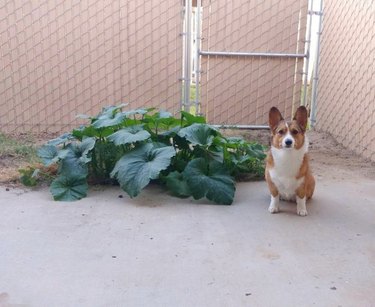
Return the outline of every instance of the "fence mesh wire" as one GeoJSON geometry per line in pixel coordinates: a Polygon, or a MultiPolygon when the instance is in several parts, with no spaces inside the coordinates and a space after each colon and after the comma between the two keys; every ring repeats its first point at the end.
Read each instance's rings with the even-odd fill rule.
{"type": "Polygon", "coordinates": [[[155,106],[173,111],[179,110],[181,87],[180,82],[182,65],[181,61],[182,1],[166,0],[157,1],[117,0],[106,1],[88,0],[53,0],[29,1],[9,0],[0,2],[0,128],[2,132],[43,132],[60,132],[78,124],[77,113],[95,114],[104,106],[128,102],[130,107],[145,106],[155,106]]]}
{"type": "MultiPolygon", "coordinates": [[[[208,117],[209,121],[218,124],[266,124],[269,110],[271,106],[276,106],[287,116],[291,115],[294,107],[300,104],[302,81],[303,59],[289,58],[249,57],[226,57],[202,56],[202,76],[201,80],[202,94],[202,112],[208,117]]],[[[303,54],[305,45],[306,22],[308,1],[285,0],[253,1],[240,0],[236,1],[224,1],[213,0],[203,1],[202,42],[202,50],[207,51],[257,52],[303,54]]]]}
{"type": "Polygon", "coordinates": [[[375,25],[375,6],[373,1],[349,1],[331,0],[325,2],[321,46],[320,74],[318,86],[317,115],[317,129],[329,132],[343,145],[375,161],[375,25]]]}

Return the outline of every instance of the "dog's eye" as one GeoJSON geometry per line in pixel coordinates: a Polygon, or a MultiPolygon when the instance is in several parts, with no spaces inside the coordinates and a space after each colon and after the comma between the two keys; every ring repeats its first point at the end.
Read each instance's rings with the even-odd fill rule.
{"type": "Polygon", "coordinates": [[[283,135],[284,133],[284,131],[283,130],[279,130],[277,133],[280,135],[283,135]]]}
{"type": "Polygon", "coordinates": [[[294,129],[291,131],[293,135],[295,135],[299,133],[299,131],[295,129],[294,129]]]}

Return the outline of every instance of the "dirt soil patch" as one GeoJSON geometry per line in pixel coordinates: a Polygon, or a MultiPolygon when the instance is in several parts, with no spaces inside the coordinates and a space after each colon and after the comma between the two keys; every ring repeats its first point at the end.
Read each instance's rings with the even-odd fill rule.
{"type": "MultiPolygon", "coordinates": [[[[349,177],[358,176],[359,178],[364,177],[370,179],[375,179],[375,163],[368,160],[347,149],[340,144],[329,134],[315,131],[309,131],[308,133],[310,158],[313,171],[317,178],[336,179],[342,180],[349,177]]],[[[270,146],[270,134],[269,130],[224,130],[223,133],[228,136],[238,136],[240,135],[247,140],[255,140],[266,146],[270,146]]]]}
{"type": "MultiPolygon", "coordinates": [[[[355,153],[345,148],[334,140],[329,134],[313,131],[308,132],[310,144],[310,157],[313,170],[317,178],[338,179],[344,179],[354,174],[360,178],[365,177],[371,179],[375,179],[375,164],[359,156],[355,153]]],[[[25,158],[24,156],[4,151],[0,151],[0,184],[16,186],[19,185],[19,169],[24,168],[31,164],[29,159],[25,158]]],[[[223,134],[227,136],[242,136],[245,140],[256,141],[266,146],[270,146],[270,132],[267,130],[249,130],[223,129],[223,134]]],[[[28,134],[22,134],[6,136],[15,140],[22,145],[36,147],[57,136],[56,135],[43,133],[32,137],[28,134]]]]}
{"type": "Polygon", "coordinates": [[[23,133],[19,134],[8,134],[6,135],[0,134],[0,184],[6,185],[19,186],[19,178],[20,174],[18,170],[35,164],[39,162],[36,153],[36,148],[44,143],[48,140],[58,136],[55,134],[51,134],[45,133],[36,135],[32,135],[28,133],[23,133]]]}

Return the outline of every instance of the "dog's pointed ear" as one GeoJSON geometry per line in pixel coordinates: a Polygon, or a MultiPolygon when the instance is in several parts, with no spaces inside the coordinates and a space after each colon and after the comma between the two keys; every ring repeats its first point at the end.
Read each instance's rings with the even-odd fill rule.
{"type": "Polygon", "coordinates": [[[276,107],[272,107],[269,112],[269,126],[272,132],[274,132],[275,129],[278,125],[281,120],[283,120],[283,118],[280,112],[276,107]]]}
{"type": "Polygon", "coordinates": [[[293,120],[296,120],[300,127],[305,131],[307,126],[308,117],[308,113],[306,107],[304,106],[300,106],[296,111],[295,115],[294,116],[293,120]]]}

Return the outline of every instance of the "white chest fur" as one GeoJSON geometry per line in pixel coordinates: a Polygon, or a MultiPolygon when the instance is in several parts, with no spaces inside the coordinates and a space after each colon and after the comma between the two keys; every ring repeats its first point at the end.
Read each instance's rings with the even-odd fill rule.
{"type": "Polygon", "coordinates": [[[271,152],[273,157],[274,163],[274,167],[268,171],[273,183],[275,184],[279,192],[281,198],[287,200],[295,200],[295,192],[298,187],[304,182],[304,178],[295,179],[298,173],[302,164],[304,156],[308,149],[308,141],[306,137],[304,145],[299,150],[293,149],[279,149],[271,146],[271,152]]]}

